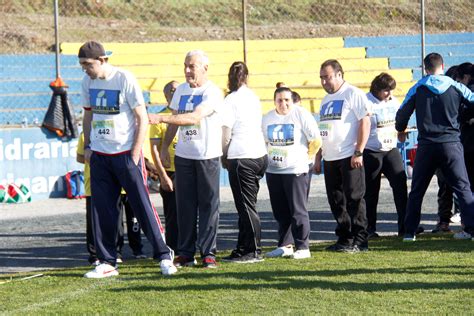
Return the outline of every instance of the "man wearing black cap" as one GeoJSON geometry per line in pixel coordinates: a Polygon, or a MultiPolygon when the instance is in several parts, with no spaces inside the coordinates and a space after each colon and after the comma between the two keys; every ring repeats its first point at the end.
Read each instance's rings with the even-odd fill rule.
{"type": "Polygon", "coordinates": [[[154,258],[161,261],[160,266],[162,274],[171,275],[177,271],[173,263],[173,252],[165,243],[161,224],[157,213],[150,200],[146,184],[146,171],[142,151],[142,147],[146,134],[148,120],[142,92],[135,77],[127,71],[112,66],[107,61],[112,52],[106,52],[101,43],[90,41],[82,45],[78,55],[80,64],[87,75],[82,80],[82,100],[84,108],[83,128],[84,132],[84,158],[90,163],[91,175],[92,211],[94,235],[98,259],[102,262],[93,270],[85,274],[85,278],[103,278],[118,275],[116,263],[116,241],[119,213],[116,203],[123,187],[126,191],[131,206],[154,250],[154,258]]]}

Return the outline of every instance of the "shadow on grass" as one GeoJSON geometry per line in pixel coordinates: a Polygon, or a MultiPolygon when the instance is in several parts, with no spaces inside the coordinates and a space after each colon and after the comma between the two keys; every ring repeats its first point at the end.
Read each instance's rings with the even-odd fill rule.
{"type": "MultiPolygon", "coordinates": [[[[294,270],[278,271],[228,272],[224,273],[180,274],[171,277],[179,282],[185,280],[205,279],[207,281],[194,284],[180,285],[171,285],[167,282],[163,284],[130,286],[109,289],[113,292],[134,291],[211,291],[228,289],[235,290],[263,290],[268,289],[285,290],[312,289],[319,288],[324,290],[376,292],[383,291],[416,290],[435,290],[470,289],[474,288],[474,280],[448,282],[412,281],[403,281],[385,282],[376,278],[373,274],[393,274],[395,278],[400,278],[400,275],[413,274],[442,274],[448,271],[452,272],[452,266],[446,267],[431,266],[425,267],[414,266],[405,268],[369,269],[332,269],[316,271],[298,271],[294,270]],[[347,281],[347,276],[357,276],[358,280],[366,273],[368,282],[359,281],[347,281]],[[344,280],[329,280],[328,278],[343,276],[344,280]],[[209,283],[214,279],[218,282],[209,283]],[[444,268],[448,269],[445,271],[439,271],[444,268]]],[[[455,266],[459,271],[472,268],[469,266],[455,266]]]]}

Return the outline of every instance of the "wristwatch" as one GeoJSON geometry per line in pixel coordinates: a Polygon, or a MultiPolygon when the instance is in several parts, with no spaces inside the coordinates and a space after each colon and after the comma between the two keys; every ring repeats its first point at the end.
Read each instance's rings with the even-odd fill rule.
{"type": "Polygon", "coordinates": [[[357,150],[354,152],[354,156],[356,157],[360,157],[364,155],[363,154],[361,151],[357,150]]]}

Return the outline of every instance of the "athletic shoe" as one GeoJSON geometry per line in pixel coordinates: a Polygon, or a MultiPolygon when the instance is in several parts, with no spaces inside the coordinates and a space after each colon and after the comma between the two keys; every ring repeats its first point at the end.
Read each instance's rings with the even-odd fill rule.
{"type": "Polygon", "coordinates": [[[299,249],[294,252],[292,256],[293,259],[306,259],[311,257],[311,254],[309,249],[299,249]]]}
{"type": "Polygon", "coordinates": [[[417,235],[423,233],[425,230],[423,226],[418,226],[418,228],[416,230],[415,234],[417,235]]]}
{"type": "Polygon", "coordinates": [[[92,278],[96,279],[103,278],[111,277],[119,275],[118,268],[117,266],[113,267],[113,266],[107,263],[101,263],[92,270],[83,275],[86,278],[92,278]]]}
{"type": "Polygon", "coordinates": [[[134,256],[136,257],[134,258],[139,259],[146,259],[147,257],[145,254],[141,253],[134,256]]]}
{"type": "Polygon", "coordinates": [[[463,230],[459,232],[454,234],[453,237],[454,239],[463,240],[471,239],[474,237],[471,234],[463,230]]]}
{"type": "Polygon", "coordinates": [[[436,225],[435,229],[432,230],[432,233],[452,233],[452,232],[449,226],[449,223],[444,222],[440,222],[436,225]]]}
{"type": "Polygon", "coordinates": [[[160,266],[161,272],[163,275],[171,275],[176,273],[177,271],[177,269],[171,260],[167,259],[165,259],[160,262],[160,266]]]}
{"type": "Polygon", "coordinates": [[[119,258],[116,258],[116,263],[123,263],[123,261],[121,257],[117,257],[119,258]]]}
{"type": "Polygon", "coordinates": [[[416,236],[412,234],[405,234],[403,238],[403,242],[415,242],[416,240],[416,236]]]}
{"type": "Polygon", "coordinates": [[[99,265],[100,265],[100,260],[97,259],[93,262],[91,262],[91,265],[95,267],[99,265]]]}
{"type": "Polygon", "coordinates": [[[177,256],[174,260],[174,266],[178,268],[184,267],[188,267],[195,266],[197,263],[196,259],[194,257],[182,256],[177,256]]]}
{"type": "Polygon", "coordinates": [[[451,215],[450,221],[453,223],[460,223],[461,221],[461,217],[459,212],[455,213],[452,217],[451,215]]]}
{"type": "Polygon", "coordinates": [[[293,255],[294,253],[293,247],[292,245],[288,245],[290,246],[279,247],[265,254],[265,256],[270,258],[279,257],[289,257],[293,255]]]}
{"type": "Polygon", "coordinates": [[[374,231],[372,232],[368,232],[368,238],[371,239],[378,238],[380,237],[378,233],[374,231]]]}
{"type": "Polygon", "coordinates": [[[254,252],[250,252],[245,254],[242,253],[238,250],[233,250],[231,254],[229,256],[222,258],[222,261],[226,262],[239,263],[255,263],[264,261],[263,257],[260,255],[254,252]]]}
{"type": "Polygon", "coordinates": [[[217,264],[215,258],[213,257],[205,257],[202,261],[203,268],[209,268],[214,269],[212,268],[217,268],[217,264]]]}
{"type": "Polygon", "coordinates": [[[353,253],[354,251],[354,247],[351,245],[345,245],[337,243],[334,244],[329,246],[325,248],[325,250],[330,251],[338,252],[353,253]]]}
{"type": "Polygon", "coordinates": [[[369,250],[368,246],[358,245],[353,245],[353,252],[368,252],[369,250]]]}

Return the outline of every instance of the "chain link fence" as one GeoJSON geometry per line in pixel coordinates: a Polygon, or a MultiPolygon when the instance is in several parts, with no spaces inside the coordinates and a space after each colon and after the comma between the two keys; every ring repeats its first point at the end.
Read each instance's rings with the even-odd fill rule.
{"type": "MultiPolygon", "coordinates": [[[[300,0],[287,1],[281,0],[140,0],[59,0],[59,42],[80,43],[93,38],[102,42],[137,43],[158,42],[219,41],[229,40],[242,41],[244,37],[243,16],[246,15],[245,36],[247,40],[348,37],[399,35],[420,35],[421,23],[421,0],[322,0],[318,1],[300,0]]],[[[2,86],[0,90],[0,125],[15,125],[41,121],[48,105],[51,94],[47,84],[55,78],[54,0],[0,0],[0,66],[2,86]]],[[[426,33],[465,33],[474,32],[474,23],[469,14],[472,10],[472,0],[445,1],[441,0],[425,0],[424,4],[426,33]]],[[[77,60],[62,55],[61,64],[66,82],[71,84],[70,96],[75,106],[79,96],[76,87],[81,75],[77,60]]],[[[297,48],[287,46],[288,50],[297,48]]]]}

